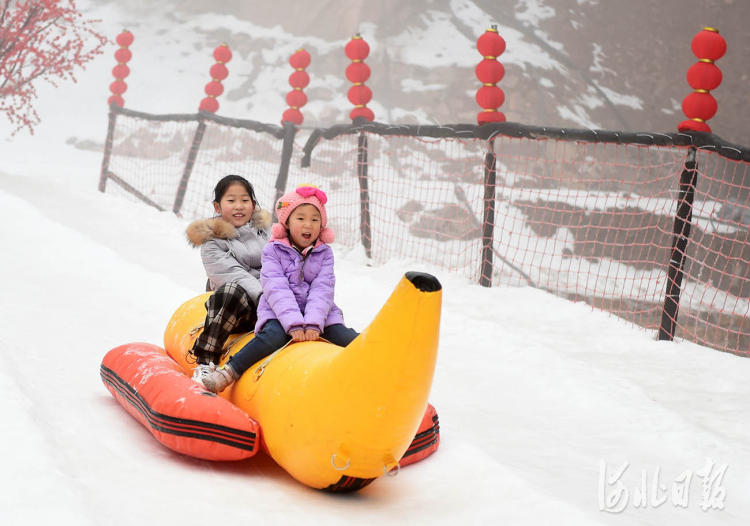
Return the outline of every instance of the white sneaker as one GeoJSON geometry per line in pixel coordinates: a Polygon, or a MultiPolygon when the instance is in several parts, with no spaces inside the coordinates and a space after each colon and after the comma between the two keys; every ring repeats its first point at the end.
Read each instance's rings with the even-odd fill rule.
{"type": "Polygon", "coordinates": [[[228,386],[235,382],[234,371],[230,365],[226,365],[221,368],[215,369],[211,371],[202,379],[202,383],[207,390],[214,393],[218,393],[224,390],[228,386]]]}
{"type": "Polygon", "coordinates": [[[202,385],[203,385],[203,379],[216,369],[216,366],[211,361],[208,365],[202,364],[198,365],[194,370],[192,380],[202,385]]]}

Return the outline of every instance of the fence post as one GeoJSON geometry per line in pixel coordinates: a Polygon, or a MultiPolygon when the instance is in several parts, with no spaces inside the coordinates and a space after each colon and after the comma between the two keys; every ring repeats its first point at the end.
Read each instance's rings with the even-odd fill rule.
{"type": "Polygon", "coordinates": [[[482,259],[481,263],[479,284],[485,287],[491,287],[492,283],[495,210],[496,168],[496,158],[494,154],[494,141],[488,141],[488,151],[485,157],[484,164],[484,188],[483,207],[482,230],[482,259]]]}
{"type": "Polygon", "coordinates": [[[369,191],[367,167],[368,161],[368,143],[367,138],[364,132],[360,132],[358,138],[358,150],[357,173],[360,189],[360,202],[361,208],[360,229],[363,245],[368,258],[372,258],[371,249],[372,242],[371,233],[371,223],[369,207],[369,191]]]}
{"type": "Polygon", "coordinates": [[[206,127],[205,121],[201,118],[196,129],[193,140],[178,188],[173,207],[173,212],[178,216],[183,203],[187,188],[188,183],[191,175],[204,134],[206,127]]]}
{"type": "Polygon", "coordinates": [[[107,136],[105,142],[104,152],[98,190],[101,192],[105,192],[107,179],[109,172],[109,165],[113,143],[113,137],[116,124],[116,118],[117,116],[112,107],[110,107],[108,122],[108,127],[107,136]]]}
{"type": "Polygon", "coordinates": [[[179,215],[184,199],[188,184],[206,128],[205,120],[200,114],[201,110],[214,115],[219,108],[219,103],[217,99],[224,91],[224,87],[221,81],[226,79],[228,75],[228,70],[225,64],[231,60],[232,52],[226,43],[223,43],[213,51],[213,56],[216,61],[211,67],[209,72],[212,79],[203,89],[207,96],[199,104],[199,115],[198,124],[178,188],[173,207],[173,213],[179,215]]]}
{"type": "MultiPolygon", "coordinates": [[[[289,121],[283,121],[284,134],[280,167],[275,186],[276,190],[276,195],[274,203],[285,193],[291,157],[293,152],[294,139],[296,134],[297,129],[294,123],[289,121]]],[[[273,213],[273,219],[275,223],[277,219],[274,205],[272,203],[273,213]]]]}
{"type": "Polygon", "coordinates": [[[684,268],[689,237],[691,231],[692,209],[697,181],[697,171],[696,148],[690,147],[688,153],[680,179],[678,203],[673,230],[674,234],[670,256],[664,304],[661,323],[657,340],[673,340],[675,334],[684,268]]]}

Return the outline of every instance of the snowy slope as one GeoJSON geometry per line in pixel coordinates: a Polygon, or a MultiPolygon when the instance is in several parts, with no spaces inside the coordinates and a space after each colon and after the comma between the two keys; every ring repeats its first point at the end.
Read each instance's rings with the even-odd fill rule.
{"type": "MultiPolygon", "coordinates": [[[[750,409],[750,361],[687,343],[666,343],[604,314],[530,289],[487,289],[426,265],[392,261],[380,267],[367,267],[361,250],[336,246],[338,299],[351,326],[363,330],[406,270],[432,271],[444,285],[443,321],[437,369],[431,399],[440,414],[442,443],[437,454],[353,495],[329,495],[303,487],[263,454],[239,463],[214,463],[187,458],[165,449],[115,402],[99,379],[99,364],[107,350],[127,342],[144,341],[160,345],[165,325],[179,304],[202,291],[205,278],[198,255],[184,240],[185,221],[96,191],[101,153],[86,150],[82,139],[102,141],[106,131],[106,89],[112,64],[110,57],[93,63],[77,84],[39,90],[43,122],[36,135],[0,140],[0,217],[3,246],[0,268],[4,298],[0,319],[0,525],[94,525],[238,523],[252,521],[274,524],[486,523],[529,524],[741,524],[750,511],[745,492],[750,482],[750,409]],[[707,457],[728,469],[717,488],[726,490],[723,509],[702,510],[701,476],[707,457]],[[629,490],[627,506],[619,515],[600,511],[599,489],[609,497],[617,486],[599,478],[603,459],[609,476],[626,462],[630,464],[620,479],[629,490]],[[669,497],[661,506],[634,507],[635,490],[645,469],[649,493],[657,466],[660,470],[656,498],[669,497]],[[674,480],[688,468],[694,472],[686,509],[671,503],[674,480]]],[[[131,108],[190,112],[201,95],[185,95],[163,80],[168,100],[154,90],[127,100],[131,108]]],[[[117,4],[108,3],[99,9],[120,29],[117,4]]]]}
{"type": "MultiPolygon", "coordinates": [[[[352,496],[332,496],[304,488],[263,455],[235,464],[208,462],[185,458],[163,448],[110,397],[97,375],[101,358],[110,348],[133,340],[159,344],[167,321],[179,303],[201,292],[204,278],[198,255],[183,241],[184,222],[171,215],[95,192],[96,171],[88,170],[79,189],[60,183],[53,174],[0,177],[0,207],[6,251],[0,263],[7,300],[0,321],[0,349],[3,359],[0,416],[6,425],[0,439],[0,514],[3,524],[67,524],[198,523],[215,516],[219,503],[227,521],[257,519],[272,523],[373,523],[397,519],[407,523],[504,520],[514,523],[600,524],[614,519],[598,507],[599,461],[606,460],[608,476],[627,461],[631,464],[621,479],[629,489],[630,504],[616,519],[623,524],[737,524],[749,510],[743,495],[749,481],[748,408],[750,361],[687,343],[665,343],[600,312],[528,289],[486,289],[428,267],[395,261],[379,268],[366,267],[361,251],[337,246],[338,300],[353,327],[365,328],[405,270],[434,271],[445,287],[439,360],[431,400],[440,413],[443,444],[434,456],[352,496]],[[685,469],[701,470],[708,455],[718,466],[729,464],[721,486],[726,490],[725,510],[701,511],[701,479],[694,474],[687,510],[672,505],[671,486],[685,469]],[[649,491],[656,466],[670,499],[656,509],[633,507],[634,491],[646,469],[649,491]]],[[[81,155],[80,166],[94,167],[96,154],[81,155]]]]}

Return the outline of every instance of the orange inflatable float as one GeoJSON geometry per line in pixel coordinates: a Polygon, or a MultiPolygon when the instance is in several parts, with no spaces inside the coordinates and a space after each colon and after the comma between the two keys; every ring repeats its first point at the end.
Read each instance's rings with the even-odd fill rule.
{"type": "Polygon", "coordinates": [[[114,348],[104,358],[101,365],[101,378],[112,395],[131,415],[148,429],[160,442],[174,451],[195,457],[210,460],[241,460],[252,456],[259,450],[260,436],[259,425],[243,411],[227,401],[205,390],[185,374],[184,370],[159,347],[145,343],[134,343],[114,348]]]}
{"type": "MultiPolygon", "coordinates": [[[[229,424],[226,409],[217,405],[221,400],[240,413],[257,438],[262,427],[260,446],[296,479],[311,487],[332,491],[353,491],[364,487],[386,473],[425,458],[437,449],[440,439],[437,412],[427,401],[436,362],[441,304],[441,285],[432,275],[410,272],[403,278],[372,323],[346,349],[321,341],[291,344],[253,366],[245,375],[217,397],[208,395],[188,377],[194,365],[188,362],[188,353],[202,329],[207,293],[188,301],[175,312],[165,331],[165,348],[170,360],[160,348],[136,343],[112,350],[102,363],[102,378],[118,401],[165,445],[183,453],[210,459],[220,444],[226,448],[227,434],[234,436],[245,430],[238,419],[229,424]],[[166,392],[167,375],[152,373],[163,368],[174,375],[174,390],[166,392]],[[183,400],[183,390],[195,395],[183,400]],[[171,399],[158,407],[154,406],[163,399],[171,399]]],[[[246,344],[254,335],[233,335],[221,364],[246,344]]],[[[244,454],[254,454],[258,440],[244,454]]],[[[231,446],[237,449],[237,439],[231,446]]]]}

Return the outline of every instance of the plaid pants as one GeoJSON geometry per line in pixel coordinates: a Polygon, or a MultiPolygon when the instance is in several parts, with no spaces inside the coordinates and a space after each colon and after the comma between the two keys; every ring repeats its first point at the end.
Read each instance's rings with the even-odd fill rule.
{"type": "Polygon", "coordinates": [[[195,358],[198,364],[218,363],[223,352],[223,347],[228,337],[235,332],[248,332],[253,330],[257,319],[257,308],[242,287],[233,282],[222,285],[209,297],[206,303],[207,314],[203,331],[195,342],[191,353],[195,358]]]}

